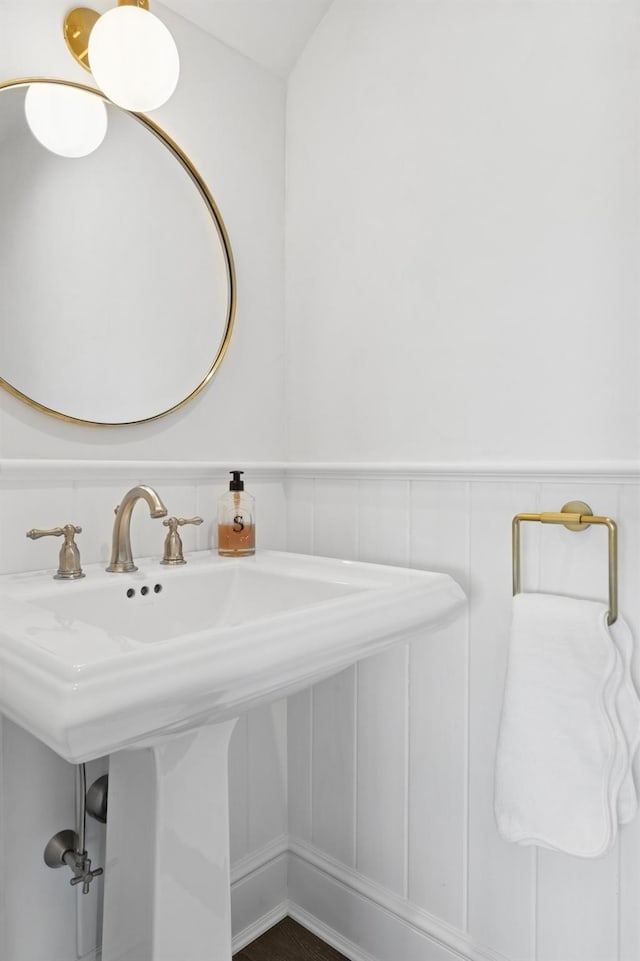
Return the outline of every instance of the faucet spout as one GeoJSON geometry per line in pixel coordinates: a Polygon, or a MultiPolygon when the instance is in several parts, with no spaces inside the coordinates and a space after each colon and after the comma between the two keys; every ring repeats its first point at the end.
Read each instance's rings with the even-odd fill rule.
{"type": "Polygon", "coordinates": [[[149,507],[151,518],[166,517],[167,509],[156,491],[147,485],[138,485],[127,492],[117,510],[113,528],[111,562],[105,571],[112,572],[130,572],[138,569],[133,562],[130,537],[131,514],[136,503],[140,500],[145,500],[149,507]]]}

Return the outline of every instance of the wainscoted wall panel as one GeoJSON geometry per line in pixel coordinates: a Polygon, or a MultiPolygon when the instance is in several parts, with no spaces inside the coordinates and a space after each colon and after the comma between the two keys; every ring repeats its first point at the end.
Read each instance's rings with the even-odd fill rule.
{"type": "Polygon", "coordinates": [[[538,880],[537,901],[537,942],[538,956],[542,958],[560,958],[567,961],[600,961],[618,956],[617,882],[619,851],[615,850],[600,860],[583,862],[553,852],[540,850],[534,863],[534,874],[538,880]]]}
{"type": "Polygon", "coordinates": [[[288,799],[288,830],[292,837],[310,839],[312,819],[312,793],[311,772],[313,707],[312,702],[313,689],[306,689],[287,699],[287,742],[288,756],[287,777],[288,799]]]}
{"type": "Polygon", "coordinates": [[[61,873],[46,869],[43,860],[44,848],[50,837],[61,829],[73,826],[74,784],[73,769],[38,741],[7,720],[2,720],[2,798],[1,813],[3,846],[2,857],[2,888],[5,916],[0,937],[0,956],[14,961],[47,961],[68,961],[75,956],[76,932],[74,913],[76,894],[61,873]],[[61,916],[68,920],[64,925],[56,923],[61,916]],[[40,924],[46,928],[44,942],[40,924]]]}
{"type": "Polygon", "coordinates": [[[247,794],[246,803],[248,812],[247,853],[252,852],[262,848],[275,838],[287,834],[287,804],[286,701],[278,701],[253,710],[247,714],[247,794]]]}
{"type": "Polygon", "coordinates": [[[469,751],[469,928],[481,943],[490,945],[512,959],[532,958],[533,920],[530,909],[532,895],[531,852],[518,846],[502,843],[496,832],[493,814],[493,763],[507,656],[507,643],[510,621],[511,564],[510,523],[513,515],[520,510],[535,510],[538,503],[536,487],[531,484],[496,483],[471,485],[470,570],[469,706],[470,728],[469,751]]]}
{"type": "Polygon", "coordinates": [[[355,781],[356,777],[355,728],[356,702],[356,669],[350,668],[315,686],[312,693],[311,796],[311,841],[320,849],[348,866],[355,866],[355,781]]]}
{"type": "MultiPolygon", "coordinates": [[[[295,477],[287,478],[286,487],[286,541],[287,549],[295,552],[308,553],[314,553],[314,534],[315,482],[313,478],[301,477],[295,477]]],[[[290,699],[290,703],[296,699],[290,699]]]]}
{"type": "Polygon", "coordinates": [[[366,561],[405,565],[409,560],[412,532],[409,526],[409,506],[411,490],[410,484],[405,480],[379,479],[361,480],[358,489],[358,550],[359,558],[366,561]]]}
{"type": "MultiPolygon", "coordinates": [[[[72,485],[48,487],[45,479],[40,482],[28,483],[17,481],[16,486],[3,486],[0,502],[0,522],[2,526],[2,537],[0,541],[0,572],[5,573],[30,569],[55,568],[60,544],[56,540],[45,538],[32,542],[26,538],[26,531],[35,527],[54,527],[71,521],[83,525],[75,515],[72,485]]],[[[85,529],[82,535],[77,535],[83,562],[92,552],[83,551],[85,529]]],[[[109,518],[117,500],[111,504],[109,518]]]]}
{"type": "Polygon", "coordinates": [[[230,858],[232,864],[244,857],[249,850],[249,835],[248,784],[249,780],[248,759],[248,715],[244,714],[238,720],[232,734],[229,749],[230,758],[229,779],[229,795],[233,802],[229,806],[230,852],[230,858]]]}
{"type": "Polygon", "coordinates": [[[466,617],[432,637],[410,646],[409,693],[410,706],[408,740],[409,749],[408,786],[408,898],[416,904],[427,906],[431,913],[464,930],[466,925],[466,910],[468,822],[467,759],[468,722],[467,629],[466,617]]]}
{"type": "MultiPolygon", "coordinates": [[[[272,465],[247,465],[247,485],[258,498],[259,545],[444,570],[460,581],[469,597],[469,612],[440,632],[355,666],[287,700],[248,714],[235,728],[230,755],[231,835],[236,946],[243,943],[288,909],[358,961],[432,961],[454,957],[483,961],[634,961],[640,956],[640,818],[622,830],[617,848],[604,859],[585,861],[502,843],[496,832],[492,810],[493,764],[506,660],[511,604],[510,521],[517,510],[555,509],[576,496],[620,521],[620,609],[639,637],[640,479],[636,471],[490,469],[272,465]]],[[[64,877],[41,866],[41,848],[50,835],[73,820],[72,768],[9,722],[1,723],[0,846],[0,957],[9,961],[72,961],[77,936],[81,955],[90,958],[99,933],[99,896],[71,898],[64,877]],[[40,906],[41,924],[22,939],[21,890],[40,906]],[[75,901],[80,905],[78,931],[73,920],[75,901]]],[[[226,466],[204,464],[0,462],[0,522],[8,533],[0,542],[0,570],[55,568],[56,541],[29,542],[23,535],[29,526],[75,520],[85,527],[80,539],[85,564],[108,558],[112,510],[126,489],[141,480],[154,484],[175,512],[200,512],[208,523],[184,534],[188,549],[212,544],[214,502],[226,485],[226,466]]],[[[574,535],[557,528],[527,525],[522,539],[525,587],[570,592],[607,599],[606,548],[600,529],[574,535]]],[[[134,552],[158,554],[165,530],[139,506],[134,513],[134,552]]],[[[98,863],[102,854],[98,829],[91,842],[98,863]]]]}
{"type": "MultiPolygon", "coordinates": [[[[621,608],[625,616],[631,623],[635,633],[636,643],[640,643],[640,594],[638,586],[640,582],[640,493],[638,486],[625,486],[620,489],[620,516],[623,521],[620,532],[622,557],[624,561],[619,570],[619,580],[621,608]]],[[[619,890],[620,955],[623,960],[640,957],[640,922],[637,909],[640,895],[640,818],[636,818],[633,822],[625,827],[625,843],[619,846],[620,865],[619,890]]],[[[636,677],[638,673],[638,655],[636,655],[636,677]]],[[[637,764],[636,772],[640,771],[637,764]]]]}
{"type": "Polygon", "coordinates": [[[399,895],[407,895],[407,865],[405,857],[408,822],[407,790],[408,786],[408,691],[407,678],[409,655],[408,647],[404,645],[399,649],[370,658],[356,665],[356,767],[355,826],[356,842],[355,867],[361,873],[399,895]]]}
{"type": "MultiPolygon", "coordinates": [[[[639,574],[640,482],[637,470],[548,468],[430,469],[332,464],[288,467],[286,486],[290,548],[447,571],[461,583],[469,598],[469,614],[433,636],[363,663],[288,701],[289,827],[293,852],[288,897],[318,923],[354,943],[364,956],[386,961],[435,958],[432,937],[469,958],[503,957],[515,961],[634,961],[640,954],[640,819],[621,830],[619,842],[607,857],[591,861],[505,843],[497,834],[493,812],[493,768],[507,658],[511,608],[511,518],[518,511],[558,510],[568,499],[585,499],[595,511],[616,517],[620,533],[620,605],[636,636],[640,636],[639,574]],[[385,946],[390,913],[423,932],[421,945],[405,955],[403,938],[385,946]],[[370,899],[366,925],[358,922],[362,898],[370,899]]],[[[607,600],[607,550],[605,533],[596,527],[575,535],[562,528],[524,525],[522,555],[525,588],[607,600]]]]}
{"type": "Polygon", "coordinates": [[[339,557],[346,559],[358,559],[359,487],[348,480],[328,479],[325,483],[316,485],[313,516],[314,520],[313,534],[314,552],[319,555],[339,557]]]}
{"type": "MultiPolygon", "coordinates": [[[[468,625],[466,615],[435,636],[410,646],[409,696],[410,706],[409,729],[409,792],[408,897],[415,904],[427,905],[433,914],[463,929],[466,923],[467,847],[468,625]]],[[[469,507],[470,485],[464,481],[447,483],[412,481],[411,485],[410,566],[427,569],[446,569],[468,592],[469,574],[469,507]]]]}

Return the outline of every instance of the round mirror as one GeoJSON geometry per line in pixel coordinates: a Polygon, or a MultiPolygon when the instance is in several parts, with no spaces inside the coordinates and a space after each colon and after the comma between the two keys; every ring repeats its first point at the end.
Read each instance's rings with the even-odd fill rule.
{"type": "Polygon", "coordinates": [[[0,261],[0,384],[14,395],[42,411],[70,421],[100,425],[120,425],[153,420],[182,406],[211,380],[229,344],[235,311],[235,279],[230,244],[219,212],[203,180],[178,146],[146,116],[128,113],[107,101],[108,130],[100,146],[87,156],[70,158],[51,153],[33,136],[25,117],[25,94],[31,85],[44,83],[76,88],[103,100],[94,89],[66,81],[31,79],[0,84],[0,206],[4,239],[0,261]]]}

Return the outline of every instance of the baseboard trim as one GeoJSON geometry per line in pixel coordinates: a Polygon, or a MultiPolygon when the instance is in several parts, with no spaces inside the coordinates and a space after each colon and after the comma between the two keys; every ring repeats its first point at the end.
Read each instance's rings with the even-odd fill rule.
{"type": "Polygon", "coordinates": [[[238,860],[232,865],[230,873],[232,890],[235,885],[261,870],[274,860],[289,852],[289,837],[285,835],[280,835],[262,847],[238,860]]]}
{"type": "Polygon", "coordinates": [[[403,961],[398,957],[357,945],[348,937],[349,921],[358,916],[366,916],[366,929],[377,931],[376,945],[412,944],[412,957],[416,957],[424,944],[424,957],[430,961],[509,961],[504,956],[476,942],[467,934],[397,895],[320,851],[308,842],[283,835],[233,864],[231,875],[231,897],[234,922],[233,953],[238,952],[287,915],[300,923],[352,961],[403,961]],[[332,900],[343,914],[344,925],[330,907],[332,900]]]}
{"type": "Polygon", "coordinates": [[[232,938],[232,950],[234,955],[253,941],[260,937],[281,920],[291,914],[289,901],[285,900],[252,923],[243,928],[244,929],[232,938]]]}
{"type": "Polygon", "coordinates": [[[509,961],[504,956],[476,942],[469,935],[398,896],[316,849],[306,842],[296,839],[289,839],[289,898],[291,915],[353,961],[401,961],[398,957],[392,959],[383,955],[375,955],[360,947],[356,947],[345,934],[328,925],[314,913],[315,906],[329,903],[330,888],[337,885],[342,898],[353,901],[353,911],[366,912],[369,922],[373,919],[380,944],[400,943],[405,939],[416,943],[424,942],[426,959],[469,961],[509,961]]]}
{"type": "Polygon", "coordinates": [[[233,934],[232,947],[234,955],[288,914],[287,884],[288,872],[288,836],[282,835],[236,862],[231,869],[231,905],[233,934]]]}
{"type": "Polygon", "coordinates": [[[371,955],[365,952],[352,942],[319,920],[313,915],[289,900],[288,915],[323,941],[338,951],[351,961],[379,961],[371,955]]]}

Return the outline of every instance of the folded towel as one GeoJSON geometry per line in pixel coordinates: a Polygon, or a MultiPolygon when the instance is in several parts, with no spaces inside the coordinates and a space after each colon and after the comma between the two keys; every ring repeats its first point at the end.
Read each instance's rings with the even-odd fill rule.
{"type": "Polygon", "coordinates": [[[640,701],[634,685],[631,673],[631,664],[633,653],[633,638],[627,624],[619,617],[609,629],[621,658],[622,668],[622,681],[616,693],[615,710],[620,722],[624,738],[625,768],[617,802],[617,817],[620,824],[628,823],[635,815],[638,806],[636,789],[633,778],[632,765],[634,757],[640,744],[640,701]]]}
{"type": "Polygon", "coordinates": [[[634,815],[637,804],[630,763],[640,740],[640,704],[630,676],[632,638],[624,622],[608,627],[606,605],[596,602],[545,594],[520,594],[515,597],[508,666],[496,760],[494,807],[498,828],[504,839],[525,844],[536,844],[584,857],[597,857],[610,849],[617,835],[618,820],[627,820],[634,815]]]}

